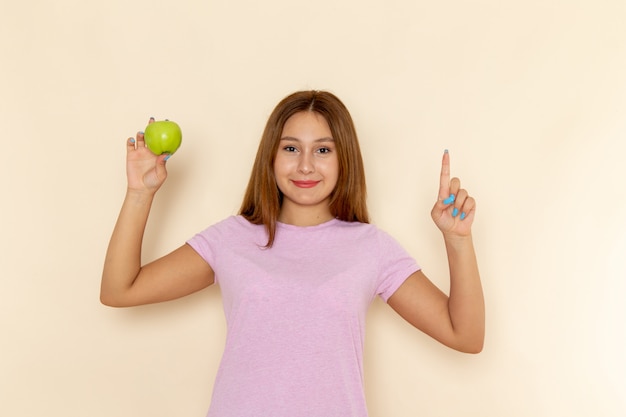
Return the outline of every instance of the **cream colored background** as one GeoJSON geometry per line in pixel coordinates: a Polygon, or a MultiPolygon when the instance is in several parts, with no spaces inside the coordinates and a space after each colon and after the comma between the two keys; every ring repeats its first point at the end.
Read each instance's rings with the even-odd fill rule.
{"type": "Polygon", "coordinates": [[[477,356],[454,353],[410,328],[381,301],[373,303],[366,342],[366,384],[371,417],[448,416],[623,416],[626,412],[625,316],[626,197],[623,184],[626,125],[626,5],[622,0],[349,1],[118,1],[62,1],[3,1],[0,17],[0,107],[2,202],[0,309],[0,414],[4,416],[204,416],[225,335],[218,288],[165,304],[119,310],[103,307],[98,300],[100,272],[107,242],[125,191],[124,142],[153,116],[179,121],[184,131],[183,147],[169,162],[170,177],[157,199],[146,236],[145,259],[164,255],[198,230],[237,211],[263,126],[276,101],[294,90],[312,88],[333,90],[350,107],[360,134],[368,174],[369,200],[374,222],[400,240],[441,287],[448,290],[442,241],[428,214],[436,192],[441,151],[451,150],[453,171],[478,200],[479,212],[474,231],[488,304],[487,338],[484,352],[477,356]]]}

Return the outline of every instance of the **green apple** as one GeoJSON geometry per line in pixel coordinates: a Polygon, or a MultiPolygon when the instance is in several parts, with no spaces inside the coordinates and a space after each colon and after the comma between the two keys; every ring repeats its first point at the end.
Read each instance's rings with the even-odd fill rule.
{"type": "Polygon", "coordinates": [[[180,147],[182,140],[182,132],[178,124],[168,120],[156,121],[149,124],[145,129],[144,138],[146,145],[154,154],[159,155],[164,154],[162,153],[172,154],[180,147]]]}

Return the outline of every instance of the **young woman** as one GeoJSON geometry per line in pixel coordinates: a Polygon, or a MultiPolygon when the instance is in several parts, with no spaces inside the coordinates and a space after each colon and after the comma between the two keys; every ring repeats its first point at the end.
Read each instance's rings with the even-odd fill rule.
{"type": "Polygon", "coordinates": [[[166,179],[166,155],[154,156],[145,146],[142,132],[127,141],[127,193],[107,251],[102,280],[101,301],[110,306],[130,306],[159,302],[185,296],[215,283],[220,284],[228,330],[225,349],[216,380],[208,417],[272,416],[367,417],[364,394],[362,361],[366,310],[374,298],[378,295],[407,321],[445,345],[463,352],[480,353],[484,337],[484,300],[470,231],[475,214],[475,201],[450,174],[449,153],[443,155],[438,198],[430,214],[443,235],[450,268],[450,295],[443,294],[424,274],[418,265],[393,238],[369,223],[363,165],[356,132],[348,110],[335,95],[320,91],[294,92],[279,103],[267,121],[240,213],[207,228],[166,256],[142,266],[140,262],[143,234],[154,195],[166,179]]]}

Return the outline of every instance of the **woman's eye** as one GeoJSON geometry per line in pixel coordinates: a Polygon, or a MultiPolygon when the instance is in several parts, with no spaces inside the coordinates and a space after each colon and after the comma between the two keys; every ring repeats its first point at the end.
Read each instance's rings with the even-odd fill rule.
{"type": "Polygon", "coordinates": [[[331,152],[331,149],[326,147],[322,147],[324,148],[320,148],[319,147],[318,152],[322,154],[326,154],[331,152]]]}
{"type": "Polygon", "coordinates": [[[295,152],[296,150],[297,149],[293,146],[285,146],[283,149],[288,152],[295,152]]]}

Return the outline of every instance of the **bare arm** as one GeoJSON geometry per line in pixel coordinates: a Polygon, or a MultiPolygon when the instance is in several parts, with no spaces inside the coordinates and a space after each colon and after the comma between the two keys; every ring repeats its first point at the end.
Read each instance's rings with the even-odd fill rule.
{"type": "Polygon", "coordinates": [[[149,214],[155,194],[167,177],[166,164],[166,155],[156,156],[145,147],[142,133],[138,133],[135,139],[129,139],[127,143],[127,168],[128,186],[126,196],[108,246],[103,269],[100,298],[103,304],[116,307],[146,304],[169,300],[183,296],[199,290],[213,283],[214,275],[209,265],[188,245],[184,245],[167,255],[144,266],[141,265],[141,253],[143,237],[149,214]]]}
{"type": "Polygon", "coordinates": [[[431,215],[438,228],[442,231],[447,254],[450,274],[450,292],[449,297],[441,291],[420,271],[413,273],[388,301],[389,305],[410,323],[442,343],[456,350],[471,353],[479,353],[483,347],[485,328],[485,311],[482,287],[471,232],[471,227],[475,213],[475,201],[465,190],[460,188],[460,181],[456,178],[450,180],[449,157],[447,151],[443,158],[438,202],[434,205],[431,215]]]}

